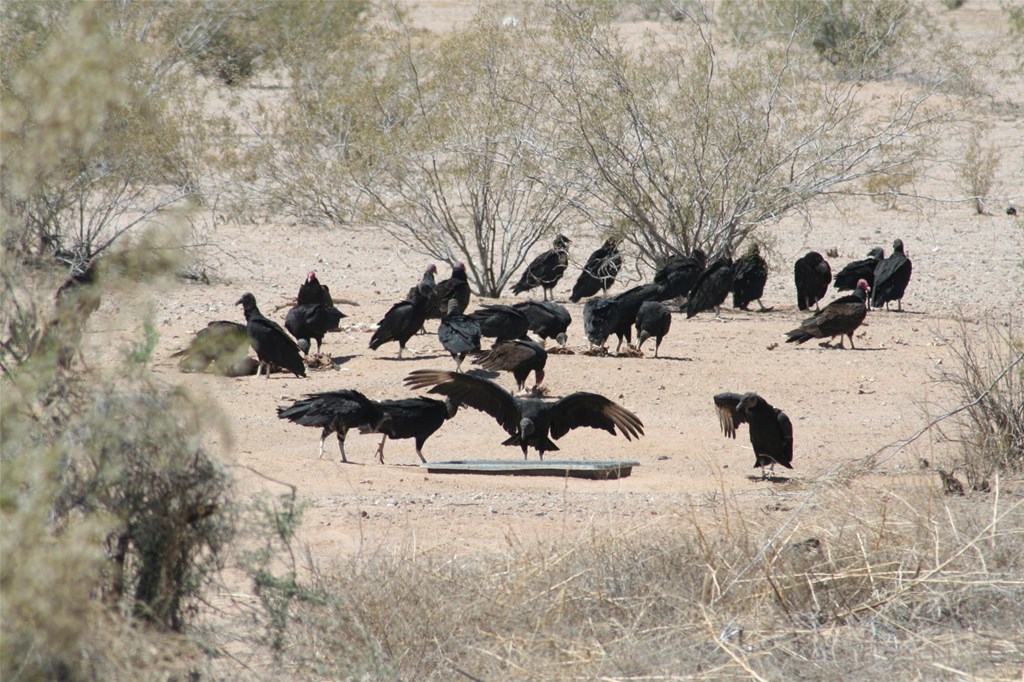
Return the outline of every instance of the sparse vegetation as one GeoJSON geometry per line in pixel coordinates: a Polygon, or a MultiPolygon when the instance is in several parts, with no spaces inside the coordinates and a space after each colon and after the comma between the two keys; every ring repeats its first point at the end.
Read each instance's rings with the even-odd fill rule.
{"type": "Polygon", "coordinates": [[[1023,600],[1024,517],[1019,500],[981,505],[944,499],[937,489],[915,491],[915,504],[864,490],[826,489],[813,493],[814,519],[798,516],[791,529],[763,525],[727,506],[719,509],[715,521],[702,521],[707,511],[680,520],[677,531],[609,536],[596,532],[589,540],[464,559],[370,553],[326,568],[307,566],[309,584],[321,597],[296,603],[295,625],[286,632],[283,663],[292,675],[332,678],[467,679],[554,679],[698,676],[715,678],[871,680],[881,675],[894,679],[934,676],[947,668],[982,677],[1012,676],[1022,651],[1018,630],[1023,600]]]}
{"type": "MultiPolygon", "coordinates": [[[[970,59],[902,71],[930,28],[918,6],[899,1],[723,3],[718,18],[695,0],[637,1],[638,10],[671,18],[656,39],[624,41],[617,2],[518,2],[514,19],[486,6],[468,27],[439,36],[417,31],[399,6],[380,11],[359,0],[94,2],[59,0],[8,0],[2,4],[0,238],[0,676],[5,680],[198,679],[202,678],[409,679],[749,678],[846,680],[1011,678],[1024,658],[1024,339],[1017,319],[962,323],[937,352],[949,360],[936,383],[965,408],[938,424],[944,439],[962,446],[947,466],[966,480],[960,488],[915,471],[891,485],[879,478],[800,478],[767,490],[778,505],[750,514],[737,495],[671,503],[671,528],[595,522],[590,538],[486,553],[436,546],[391,552],[373,544],[333,563],[302,545],[304,500],[296,491],[238,506],[233,482],[210,444],[230,440],[213,407],[151,371],[160,331],[149,308],[116,329],[89,329],[101,296],[133,311],[139,284],[181,267],[179,228],[220,199],[230,184],[238,212],[266,212],[335,229],[382,229],[420,254],[466,263],[477,292],[496,296],[553,231],[615,231],[647,266],[699,246],[715,254],[776,237],[760,227],[836,195],[866,194],[890,207],[927,173],[930,149],[963,102],[945,86],[963,77],[970,59]],[[97,260],[99,283],[56,304],[52,293],[68,267],[97,260]],[[237,105],[254,79],[266,87],[228,118],[211,114],[211,91],[237,105]],[[859,78],[890,79],[875,99],[864,99],[859,78]],[[717,41],[723,27],[746,46],[736,55],[717,41]]],[[[980,213],[995,191],[1000,154],[976,132],[957,171],[980,213]]],[[[1012,35],[1024,36],[1024,13],[1008,7],[1012,35]]]]}
{"type": "Polygon", "coordinates": [[[977,214],[982,215],[987,213],[987,199],[991,196],[996,172],[1002,157],[993,145],[983,147],[981,132],[975,128],[970,134],[965,149],[964,157],[957,168],[957,174],[962,186],[973,203],[977,214]]]}
{"type": "Polygon", "coordinates": [[[937,378],[952,388],[955,398],[967,407],[953,418],[950,426],[940,426],[945,438],[961,444],[960,453],[951,467],[966,476],[968,489],[988,492],[999,476],[1020,477],[1024,470],[1024,336],[1021,332],[1020,321],[1012,314],[1004,319],[989,319],[976,323],[961,319],[954,333],[945,340],[955,362],[937,378]]]}

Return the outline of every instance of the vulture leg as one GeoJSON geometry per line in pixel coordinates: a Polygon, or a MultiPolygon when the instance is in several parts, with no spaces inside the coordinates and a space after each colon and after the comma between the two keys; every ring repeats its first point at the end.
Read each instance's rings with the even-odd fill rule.
{"type": "Polygon", "coordinates": [[[324,453],[324,446],[326,438],[330,435],[331,431],[330,427],[325,427],[322,432],[320,439],[319,446],[319,454],[318,459],[323,459],[324,453]]]}
{"type": "Polygon", "coordinates": [[[761,300],[762,299],[757,299],[759,306],[760,307],[759,312],[767,312],[771,310],[773,309],[765,306],[761,300]]]}
{"type": "Polygon", "coordinates": [[[387,434],[384,434],[377,450],[376,454],[378,458],[380,464],[384,464],[383,454],[384,452],[384,446],[387,438],[387,434]]]}
{"type": "Polygon", "coordinates": [[[852,333],[848,335],[851,343],[851,349],[855,349],[855,347],[852,333]]]}
{"type": "Polygon", "coordinates": [[[454,357],[456,364],[456,372],[461,374],[461,365],[466,355],[465,353],[461,353],[454,357]]]}
{"type": "Polygon", "coordinates": [[[902,312],[902,298],[898,299],[898,312],[902,312]]]}
{"type": "Polygon", "coordinates": [[[421,451],[423,443],[418,437],[416,440],[416,453],[421,461],[421,462],[426,463],[426,460],[421,451]]]}
{"type": "Polygon", "coordinates": [[[656,339],[656,344],[655,348],[654,357],[657,358],[658,356],[658,352],[660,345],[660,340],[656,339]]]}
{"type": "Polygon", "coordinates": [[[336,434],[339,445],[341,456],[341,463],[348,463],[345,451],[345,433],[346,429],[337,430],[336,434]]]}
{"type": "Polygon", "coordinates": [[[398,359],[402,359],[403,357],[404,344],[400,344],[399,348],[398,359]]]}

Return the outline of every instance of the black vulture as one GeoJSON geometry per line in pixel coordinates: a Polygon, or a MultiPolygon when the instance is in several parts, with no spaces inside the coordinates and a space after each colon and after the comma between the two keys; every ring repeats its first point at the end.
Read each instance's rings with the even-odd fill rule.
{"type": "Polygon", "coordinates": [[[676,298],[689,296],[690,292],[705,269],[707,264],[707,258],[705,252],[698,248],[694,248],[690,256],[681,256],[668,261],[655,274],[653,282],[660,285],[658,300],[664,301],[676,298]]]}
{"type": "Polygon", "coordinates": [[[425,296],[421,294],[418,288],[414,287],[411,293],[412,300],[405,300],[395,303],[379,322],[377,328],[371,338],[369,348],[375,350],[385,343],[395,341],[399,342],[399,349],[398,358],[401,359],[406,343],[423,327],[431,300],[429,290],[425,296]]]}
{"type": "Polygon", "coordinates": [[[519,281],[513,288],[513,293],[518,294],[538,286],[542,287],[544,300],[548,300],[549,296],[553,298],[552,289],[562,277],[568,265],[568,247],[572,240],[559,233],[554,240],[552,249],[545,252],[535,258],[524,271],[519,281]]]}
{"type": "Polygon", "coordinates": [[[567,330],[572,321],[571,315],[564,306],[554,301],[542,301],[528,300],[514,305],[513,307],[523,313],[528,318],[528,329],[536,334],[542,339],[554,339],[563,347],[567,341],[567,330]]]}
{"type": "Polygon", "coordinates": [[[635,414],[603,396],[587,392],[575,392],[551,403],[533,398],[518,398],[491,381],[464,374],[433,370],[416,370],[409,374],[403,382],[412,389],[432,387],[429,392],[447,396],[462,405],[485,412],[494,418],[510,436],[502,445],[519,446],[526,459],[528,447],[534,447],[542,460],[545,452],[559,450],[552,440],[557,440],[573,429],[583,427],[602,429],[616,436],[618,431],[629,440],[643,436],[643,424],[635,414]]]}
{"type": "Polygon", "coordinates": [[[352,428],[364,427],[376,432],[388,418],[379,405],[356,390],[338,390],[308,395],[289,406],[278,406],[277,411],[278,417],[303,426],[318,427],[322,428],[319,447],[319,457],[323,458],[324,442],[331,433],[336,433],[341,455],[341,462],[348,463],[345,451],[345,438],[348,430],[352,428]]]}
{"type": "Polygon", "coordinates": [[[751,302],[757,301],[761,312],[772,310],[765,307],[761,300],[769,272],[768,264],[760,254],[758,244],[752,243],[748,249],[747,253],[736,261],[734,267],[734,278],[732,291],[734,308],[746,310],[751,302]]]}
{"type": "Polygon", "coordinates": [[[714,402],[717,407],[720,425],[726,437],[735,438],[737,425],[748,423],[751,444],[755,453],[755,467],[761,467],[763,477],[767,478],[766,466],[770,468],[773,474],[776,463],[792,470],[793,446],[793,431],[791,421],[785,413],[769,404],[761,397],[755,393],[750,392],[743,394],[724,392],[714,396],[714,402]]]}
{"type": "Polygon", "coordinates": [[[471,296],[471,292],[464,263],[460,262],[453,266],[451,277],[437,284],[437,305],[428,312],[428,318],[435,318],[442,317],[449,312],[449,300],[455,300],[458,305],[457,313],[464,313],[468,307],[471,296]]]}
{"type": "Polygon", "coordinates": [[[543,381],[545,374],[544,369],[546,365],[548,354],[544,348],[535,342],[527,340],[507,340],[497,342],[490,350],[480,353],[472,362],[490,371],[508,371],[513,374],[519,391],[524,391],[527,379],[531,371],[535,373],[535,386],[539,387],[543,381]]]}
{"type": "Polygon", "coordinates": [[[911,277],[912,271],[912,262],[905,254],[903,241],[897,238],[893,244],[894,252],[887,258],[879,262],[875,270],[874,288],[872,293],[871,306],[877,308],[884,304],[887,311],[889,302],[898,301],[898,310],[902,312],[902,299],[911,277]]]}
{"type": "Polygon", "coordinates": [[[317,343],[317,353],[319,353],[324,335],[329,331],[339,331],[340,320],[347,316],[332,305],[313,303],[294,306],[288,313],[285,320],[285,328],[297,339],[306,341],[308,346],[310,339],[315,339],[317,343]]]}
{"type": "Polygon", "coordinates": [[[609,335],[614,332],[618,320],[619,302],[612,297],[593,297],[585,303],[583,312],[585,333],[592,346],[603,347],[609,335]]]}
{"type": "Polygon", "coordinates": [[[438,328],[438,338],[445,350],[449,352],[456,363],[456,371],[460,373],[462,362],[468,353],[480,350],[481,336],[481,330],[477,321],[459,312],[459,302],[453,298],[448,300],[448,312],[442,319],[438,328]]]}
{"type": "Polygon", "coordinates": [[[627,346],[632,343],[632,329],[635,323],[640,307],[647,301],[656,299],[660,290],[660,285],[653,283],[634,287],[611,297],[617,304],[614,324],[612,331],[616,334],[618,341],[616,353],[621,349],[623,338],[627,340],[627,346]]]}
{"type": "Polygon", "coordinates": [[[840,347],[845,348],[842,336],[848,336],[854,349],[853,334],[865,319],[867,312],[867,298],[869,291],[866,281],[861,280],[853,294],[844,296],[833,301],[812,317],[805,320],[800,327],[786,333],[786,342],[801,344],[813,338],[829,338],[840,337],[840,347]]]}
{"type": "Polygon", "coordinates": [[[663,302],[650,300],[643,303],[637,313],[635,320],[635,324],[637,332],[637,349],[639,350],[648,338],[654,337],[656,342],[654,357],[658,357],[658,350],[663,339],[670,329],[672,318],[669,308],[663,302]]]}
{"type": "Polygon", "coordinates": [[[317,278],[315,271],[310,271],[307,275],[306,279],[299,289],[296,299],[296,305],[299,306],[309,304],[334,305],[326,286],[322,285],[317,278]]]}
{"type": "Polygon", "coordinates": [[[701,274],[690,293],[686,306],[686,314],[688,319],[701,312],[716,309],[716,319],[720,318],[721,306],[732,290],[734,277],[733,272],[733,260],[727,256],[716,260],[701,274]]]}
{"type": "Polygon", "coordinates": [[[469,316],[480,324],[481,336],[498,339],[517,339],[525,337],[529,329],[529,320],[523,312],[511,306],[499,304],[481,306],[469,316]]]}
{"type": "Polygon", "coordinates": [[[367,426],[360,426],[360,433],[379,433],[383,435],[376,454],[380,463],[384,463],[383,451],[386,440],[393,440],[414,438],[416,453],[422,462],[427,462],[422,453],[422,448],[428,438],[440,428],[445,422],[456,414],[459,405],[451,399],[439,400],[423,397],[405,399],[375,401],[375,405],[386,415],[380,425],[374,428],[367,426]]]}
{"type": "Polygon", "coordinates": [[[257,306],[255,297],[250,293],[246,293],[235,304],[242,305],[246,321],[246,329],[250,343],[260,362],[257,372],[258,377],[263,366],[267,366],[267,379],[270,374],[270,364],[286,369],[299,377],[306,377],[305,367],[297,344],[280,325],[262,315],[257,306]]]}
{"type": "Polygon", "coordinates": [[[185,372],[203,372],[213,363],[215,372],[220,375],[236,377],[251,374],[247,354],[249,343],[246,325],[230,321],[210,321],[207,326],[197,332],[186,348],[174,353],[171,357],[179,357],[179,368],[185,372]]]}
{"type": "Polygon", "coordinates": [[[833,285],[836,290],[843,291],[856,289],[858,281],[862,279],[866,281],[869,288],[874,286],[874,275],[876,267],[884,258],[884,248],[873,248],[867,253],[868,258],[851,262],[844,266],[835,276],[833,285]]]}
{"type": "Polygon", "coordinates": [[[577,302],[583,298],[596,295],[599,291],[606,295],[609,287],[613,284],[622,265],[622,257],[618,250],[619,239],[607,238],[603,245],[592,253],[586,263],[573,288],[570,298],[570,302],[577,302]]]}
{"type": "Polygon", "coordinates": [[[812,251],[806,254],[795,262],[794,269],[795,284],[799,311],[807,310],[812,306],[817,307],[818,302],[824,297],[831,280],[831,269],[829,264],[820,253],[812,251]]]}

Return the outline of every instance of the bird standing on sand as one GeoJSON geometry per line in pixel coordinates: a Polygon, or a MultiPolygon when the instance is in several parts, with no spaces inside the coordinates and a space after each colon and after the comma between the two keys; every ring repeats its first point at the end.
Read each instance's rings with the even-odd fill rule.
{"type": "Polygon", "coordinates": [[[571,242],[569,238],[559,234],[554,239],[553,248],[536,257],[523,273],[519,281],[513,288],[513,293],[518,294],[538,286],[542,286],[544,301],[553,297],[552,289],[562,277],[568,265],[568,247],[571,242]]]}
{"type": "Polygon", "coordinates": [[[260,363],[257,369],[257,378],[265,365],[269,380],[271,364],[290,371],[298,377],[306,377],[305,367],[297,344],[280,325],[262,315],[257,306],[255,297],[250,293],[245,293],[235,304],[242,305],[246,322],[246,330],[250,344],[255,352],[260,363]]]}
{"type": "Polygon", "coordinates": [[[749,424],[750,441],[755,453],[754,467],[762,468],[762,477],[767,479],[766,467],[770,468],[773,475],[775,463],[792,469],[793,447],[793,431],[791,421],[785,413],[771,405],[756,393],[749,392],[744,394],[725,392],[714,395],[714,402],[718,411],[719,421],[724,435],[731,438],[736,438],[736,426],[745,423],[749,424]]]}

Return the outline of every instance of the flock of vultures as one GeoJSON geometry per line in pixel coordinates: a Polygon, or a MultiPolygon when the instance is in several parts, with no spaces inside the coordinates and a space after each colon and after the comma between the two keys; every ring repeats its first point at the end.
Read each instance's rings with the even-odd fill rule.
{"type": "MultiPolygon", "coordinates": [[[[542,460],[545,453],[560,450],[554,442],[575,428],[590,427],[632,440],[643,435],[643,423],[633,412],[597,393],[578,391],[556,400],[544,400],[542,385],[549,353],[545,342],[554,340],[550,353],[563,353],[572,318],[566,307],[554,300],[553,289],[568,269],[571,240],[558,234],[551,248],[531,261],[512,290],[517,294],[541,288],[543,300],[527,300],[514,305],[482,304],[469,313],[471,292],[464,264],[456,263],[449,278],[436,282],[437,266],[429,265],[422,277],[380,320],[370,340],[370,350],[397,342],[399,359],[410,337],[424,332],[428,320],[438,319],[437,339],[454,360],[454,370],[418,369],[403,380],[410,389],[424,389],[427,395],[389,400],[373,400],[353,388],[313,394],[278,408],[278,416],[299,425],[321,428],[320,457],[329,434],[336,433],[342,462],[348,462],[344,443],[349,429],[382,435],[377,455],[381,464],[387,439],[414,439],[417,456],[425,462],[422,449],[426,440],[463,407],[481,411],[493,417],[508,436],[501,444],[520,447],[524,457],[532,447],[542,460]],[[516,383],[515,394],[474,371],[461,371],[467,356],[486,373],[509,372],[516,383]],[[535,385],[526,387],[531,372],[535,385]]],[[[717,317],[730,294],[735,308],[746,310],[753,301],[765,312],[761,299],[770,269],[755,244],[737,261],[726,255],[710,262],[700,248],[664,263],[651,282],[609,296],[623,263],[617,239],[609,239],[589,257],[571,292],[572,303],[585,299],[582,324],[593,355],[607,354],[606,341],[615,334],[618,354],[625,338],[628,353],[638,356],[645,341],[654,339],[654,357],[671,326],[673,309],[690,317],[713,310],[717,317]]],[[[232,375],[287,371],[304,378],[308,365],[313,366],[327,332],[337,331],[344,314],[335,305],[328,288],[310,271],[281,326],[261,313],[253,294],[246,293],[238,301],[246,322],[212,321],[178,355],[184,371],[204,371],[212,364],[217,373],[232,375]],[[257,359],[246,356],[250,345],[257,359]],[[310,352],[315,339],[318,353],[310,352]]],[[[842,349],[871,309],[901,304],[913,268],[898,238],[888,258],[880,248],[872,249],[865,259],[848,263],[835,276],[822,254],[812,251],[797,260],[793,268],[798,308],[814,313],[786,335],[786,341],[799,344],[818,338],[828,347],[837,336],[842,349]],[[821,306],[829,287],[847,294],[821,306]]],[[[745,423],[763,478],[776,464],[792,469],[793,429],[788,416],[756,393],[724,392],[713,396],[724,435],[735,438],[737,427],[745,423]]]]}

